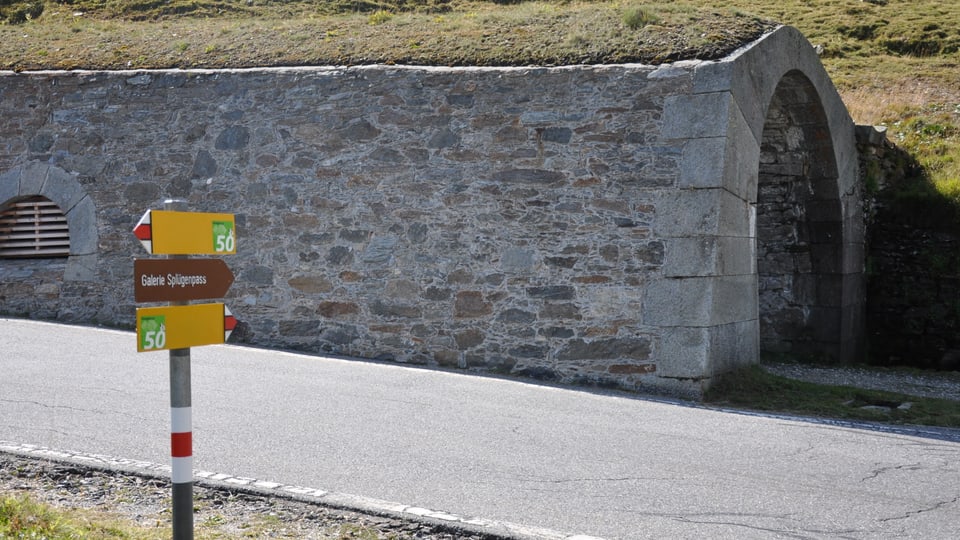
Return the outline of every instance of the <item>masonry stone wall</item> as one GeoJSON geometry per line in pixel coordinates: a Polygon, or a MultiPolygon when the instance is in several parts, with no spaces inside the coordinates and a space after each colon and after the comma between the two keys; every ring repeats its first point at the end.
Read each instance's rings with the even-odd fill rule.
{"type": "MultiPolygon", "coordinates": [[[[715,374],[757,359],[759,339],[756,237],[757,183],[766,112],[784,76],[793,69],[813,100],[822,129],[838,129],[837,143],[823,146],[835,165],[826,181],[843,185],[856,170],[849,168],[847,117],[811,49],[797,32],[787,27],[722,62],[547,68],[455,68],[374,67],[135,72],[7,73],[0,75],[0,204],[33,194],[43,194],[64,208],[71,228],[71,257],[65,261],[0,260],[0,309],[6,314],[125,326],[134,322],[132,259],[145,254],[130,231],[144,211],[171,197],[185,199],[193,210],[236,213],[239,252],[227,260],[237,278],[225,301],[241,322],[236,339],[257,345],[519,375],[560,382],[698,395],[715,374]]],[[[856,262],[837,272],[857,275],[856,262]]],[[[844,241],[857,244],[855,226],[844,241]]]]}
{"type": "Polygon", "coordinates": [[[910,202],[897,200],[893,193],[913,183],[927,182],[920,167],[910,155],[887,140],[884,128],[857,126],[857,139],[862,161],[861,171],[873,189],[868,201],[868,231],[867,326],[870,343],[870,362],[877,364],[948,370],[960,370],[960,233],[956,226],[956,209],[951,201],[933,198],[910,202]]]}

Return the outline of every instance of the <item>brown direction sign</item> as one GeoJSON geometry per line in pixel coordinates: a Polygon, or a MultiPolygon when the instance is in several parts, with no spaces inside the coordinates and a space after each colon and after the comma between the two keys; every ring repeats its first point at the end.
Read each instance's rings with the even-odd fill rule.
{"type": "Polygon", "coordinates": [[[225,295],[234,279],[232,272],[221,259],[134,259],[135,285],[135,302],[175,302],[192,300],[221,298],[225,295]]]}

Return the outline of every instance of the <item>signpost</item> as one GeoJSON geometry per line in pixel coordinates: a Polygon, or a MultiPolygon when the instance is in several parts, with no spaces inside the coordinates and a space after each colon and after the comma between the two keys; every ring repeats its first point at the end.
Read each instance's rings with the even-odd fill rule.
{"type": "Polygon", "coordinates": [[[169,302],[166,306],[137,308],[137,352],[168,350],[170,367],[172,491],[173,540],[193,540],[192,409],[190,366],[190,347],[224,343],[236,325],[236,320],[223,303],[188,304],[193,300],[221,298],[235,279],[228,267],[219,259],[187,259],[184,255],[223,255],[236,253],[236,232],[234,214],[187,212],[185,201],[167,200],[163,210],[147,210],[132,231],[149,254],[168,256],[163,259],[135,259],[135,302],[169,302]]]}

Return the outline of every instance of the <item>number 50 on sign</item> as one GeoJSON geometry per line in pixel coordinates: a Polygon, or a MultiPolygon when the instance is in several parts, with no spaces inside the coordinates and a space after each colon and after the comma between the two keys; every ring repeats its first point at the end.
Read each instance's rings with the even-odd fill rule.
{"type": "Polygon", "coordinates": [[[166,348],[166,317],[163,315],[156,315],[152,316],[143,316],[138,318],[138,349],[142,351],[157,350],[162,350],[166,348]]]}

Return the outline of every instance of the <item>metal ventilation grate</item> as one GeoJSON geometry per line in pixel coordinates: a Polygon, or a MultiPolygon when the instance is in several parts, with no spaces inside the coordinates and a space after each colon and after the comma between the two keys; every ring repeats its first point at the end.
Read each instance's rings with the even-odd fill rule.
{"type": "Polygon", "coordinates": [[[0,258],[53,258],[69,256],[70,244],[69,232],[66,216],[55,203],[41,196],[35,196],[6,205],[0,211],[0,258]]]}

